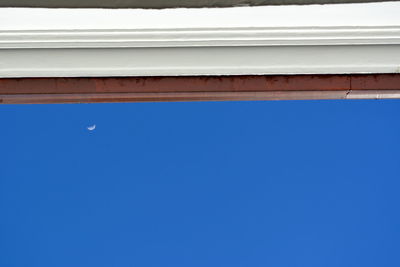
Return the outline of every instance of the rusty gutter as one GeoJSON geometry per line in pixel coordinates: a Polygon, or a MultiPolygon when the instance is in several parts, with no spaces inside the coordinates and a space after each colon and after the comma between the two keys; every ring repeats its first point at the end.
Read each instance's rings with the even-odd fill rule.
{"type": "Polygon", "coordinates": [[[7,104],[62,103],[93,103],[116,102],[148,102],[171,101],[227,101],[260,100],[348,99],[379,99],[400,98],[400,74],[349,74],[347,75],[262,75],[228,76],[152,77],[119,77],[85,78],[6,78],[0,79],[0,103],[7,104]]]}

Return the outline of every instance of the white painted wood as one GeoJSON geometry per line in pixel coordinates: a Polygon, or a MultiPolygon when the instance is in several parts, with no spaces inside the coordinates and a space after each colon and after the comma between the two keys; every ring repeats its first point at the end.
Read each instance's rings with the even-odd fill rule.
{"type": "Polygon", "coordinates": [[[400,45],[372,45],[370,46],[305,46],[217,47],[165,48],[136,48],[102,49],[0,49],[0,77],[58,77],[101,76],[148,76],[171,75],[229,75],[252,74],[322,74],[345,73],[394,73],[400,71],[400,45]]]}
{"type": "Polygon", "coordinates": [[[382,3],[347,4],[321,5],[246,7],[224,8],[174,9],[154,10],[132,9],[58,9],[28,8],[0,8],[0,31],[9,30],[70,30],[75,29],[79,30],[95,29],[99,30],[108,29],[160,29],[193,28],[226,28],[249,27],[303,27],[378,26],[400,26],[400,2],[384,2],[382,3]]]}
{"type": "Polygon", "coordinates": [[[145,11],[141,10],[77,10],[53,9],[49,10],[27,9],[0,9],[0,77],[32,77],[127,76],[198,75],[285,74],[393,73],[400,73],[400,3],[381,3],[377,4],[331,5],[326,6],[241,8],[184,10],[145,11]],[[354,6],[358,7],[358,13],[350,13],[354,6]],[[299,15],[292,19],[287,17],[295,12],[299,15]],[[27,19],[22,20],[18,15],[26,14],[27,19]]]}
{"type": "Polygon", "coordinates": [[[374,27],[369,26],[357,27],[284,27],[278,28],[274,27],[254,28],[196,28],[190,29],[140,30],[136,29],[130,30],[64,30],[20,31],[6,31],[0,32],[0,48],[107,48],[130,47],[198,47],[221,46],[278,46],[295,45],[299,46],[306,45],[354,45],[393,44],[400,44],[400,26],[374,27]]]}

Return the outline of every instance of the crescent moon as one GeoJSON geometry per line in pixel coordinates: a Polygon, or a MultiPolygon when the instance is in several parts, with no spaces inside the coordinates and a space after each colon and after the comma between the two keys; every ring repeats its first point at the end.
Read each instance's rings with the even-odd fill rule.
{"type": "Polygon", "coordinates": [[[96,127],[96,125],[91,126],[87,127],[87,128],[89,131],[93,131],[96,127]]]}

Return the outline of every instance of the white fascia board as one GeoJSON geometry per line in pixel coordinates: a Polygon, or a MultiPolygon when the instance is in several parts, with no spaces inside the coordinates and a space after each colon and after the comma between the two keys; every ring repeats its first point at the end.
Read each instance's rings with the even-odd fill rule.
{"type": "Polygon", "coordinates": [[[400,3],[383,3],[363,4],[262,7],[240,8],[156,10],[50,9],[5,8],[0,10],[0,77],[48,77],[145,76],[278,74],[332,74],[355,73],[396,73],[400,71],[400,3]]]}
{"type": "Polygon", "coordinates": [[[266,28],[243,28],[175,29],[122,30],[52,30],[30,31],[8,31],[0,32],[0,48],[16,49],[21,48],[97,48],[148,47],[210,47],[233,46],[295,46],[312,45],[316,46],[325,45],[395,45],[400,44],[400,26],[375,27],[369,26],[360,27],[350,26],[348,27],[300,27],[276,28],[272,27],[266,28]]]}

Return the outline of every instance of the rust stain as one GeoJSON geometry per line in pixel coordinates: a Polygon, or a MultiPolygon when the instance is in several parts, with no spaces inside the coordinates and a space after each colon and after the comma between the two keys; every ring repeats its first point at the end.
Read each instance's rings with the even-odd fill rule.
{"type": "Polygon", "coordinates": [[[395,90],[400,89],[400,75],[398,74],[376,74],[374,75],[353,75],[352,78],[352,90],[378,90],[382,89],[383,90],[395,90]]]}
{"type": "Polygon", "coordinates": [[[364,74],[360,75],[258,75],[228,76],[197,76],[165,77],[127,77],[65,78],[10,78],[0,79],[0,103],[14,102],[18,103],[30,103],[30,101],[37,103],[104,102],[155,101],[167,101],[244,100],[260,100],[261,94],[266,99],[275,99],[278,95],[280,99],[301,99],[305,96],[315,99],[338,98],[344,98],[351,92],[359,90],[400,90],[400,74],[364,74]]]}

